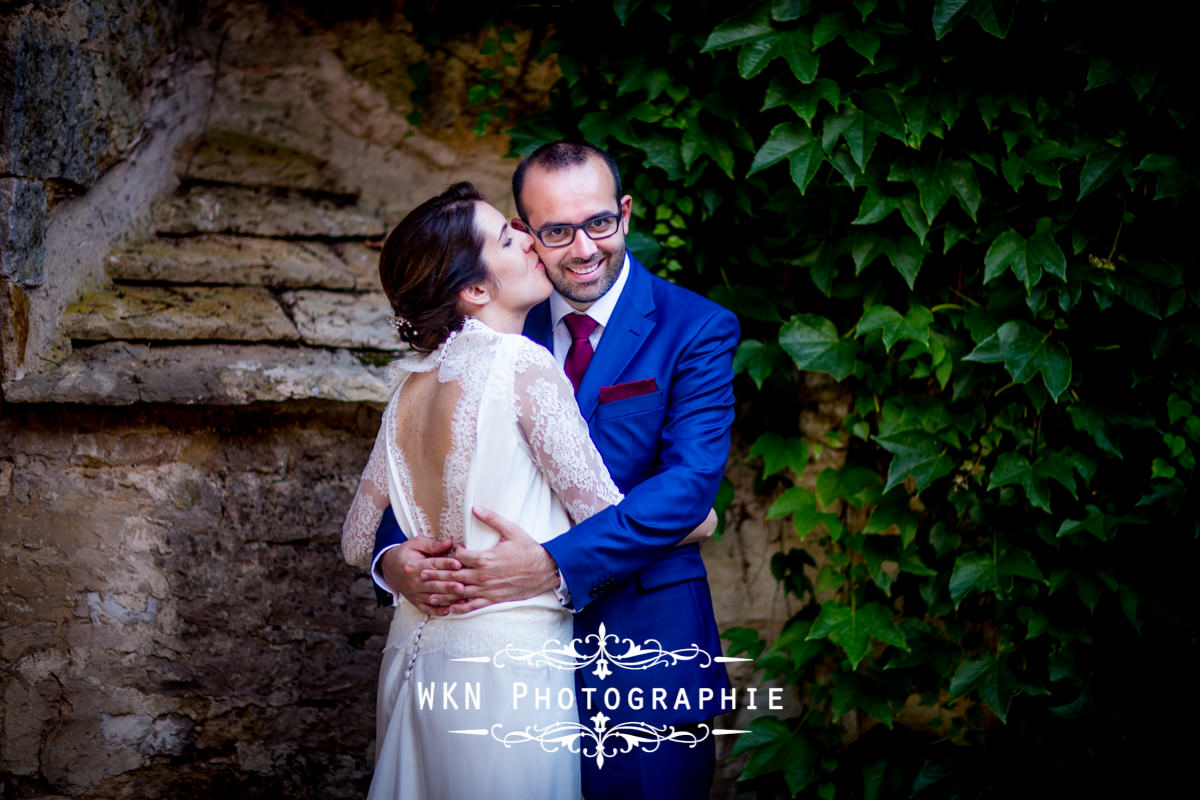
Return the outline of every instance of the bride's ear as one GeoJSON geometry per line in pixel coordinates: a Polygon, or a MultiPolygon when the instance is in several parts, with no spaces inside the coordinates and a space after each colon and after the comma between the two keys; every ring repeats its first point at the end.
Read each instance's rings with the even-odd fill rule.
{"type": "Polygon", "coordinates": [[[468,308],[479,308],[484,306],[491,302],[492,298],[489,287],[483,283],[476,283],[463,288],[459,291],[460,302],[468,308]]]}

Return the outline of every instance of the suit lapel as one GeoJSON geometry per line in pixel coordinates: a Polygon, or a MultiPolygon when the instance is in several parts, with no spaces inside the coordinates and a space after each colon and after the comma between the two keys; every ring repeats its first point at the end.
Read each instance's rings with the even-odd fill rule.
{"type": "Polygon", "coordinates": [[[584,375],[576,396],[583,417],[590,422],[598,401],[599,388],[620,382],[619,378],[654,327],[653,314],[655,308],[649,272],[630,254],[630,273],[607,326],[604,330],[598,347],[584,375]]]}
{"type": "Polygon", "coordinates": [[[526,337],[541,345],[553,353],[553,334],[550,316],[550,302],[546,300],[531,309],[526,318],[523,333],[526,337]]]}

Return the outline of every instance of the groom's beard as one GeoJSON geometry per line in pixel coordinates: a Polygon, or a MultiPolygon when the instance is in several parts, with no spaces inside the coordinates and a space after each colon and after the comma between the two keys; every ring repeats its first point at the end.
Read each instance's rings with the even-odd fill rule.
{"type": "Polygon", "coordinates": [[[622,245],[616,252],[600,251],[590,259],[566,258],[551,268],[544,254],[542,259],[547,265],[547,274],[556,291],[571,303],[590,305],[606,294],[612,287],[616,281],[624,261],[625,249],[622,245]],[[586,271],[586,266],[602,262],[597,276],[593,277],[585,283],[575,277],[576,272],[586,271]]]}

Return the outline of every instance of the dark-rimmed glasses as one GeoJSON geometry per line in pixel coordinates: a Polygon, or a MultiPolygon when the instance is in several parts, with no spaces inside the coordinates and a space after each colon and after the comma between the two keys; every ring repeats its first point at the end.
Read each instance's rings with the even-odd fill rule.
{"type": "Polygon", "coordinates": [[[597,216],[578,224],[563,224],[547,226],[537,230],[529,225],[527,221],[521,220],[527,233],[534,235],[546,248],[559,248],[568,246],[574,242],[576,231],[582,230],[589,239],[598,240],[608,238],[617,232],[621,218],[621,214],[606,214],[597,216]]]}

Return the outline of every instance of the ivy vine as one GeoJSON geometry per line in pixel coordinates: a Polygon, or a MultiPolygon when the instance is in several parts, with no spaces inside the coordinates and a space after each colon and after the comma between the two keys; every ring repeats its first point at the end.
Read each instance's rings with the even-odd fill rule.
{"type": "Polygon", "coordinates": [[[800,609],[772,642],[750,628],[727,631],[730,654],[751,654],[763,676],[794,686],[798,716],[758,718],[737,743],[744,781],[764,794],[831,797],[1004,796],[1045,772],[1076,792],[1120,779],[1145,782],[1176,768],[1180,746],[1141,743],[1180,700],[1154,690],[1183,693],[1199,648],[1188,587],[1200,535],[1194,483],[1200,436],[1200,290],[1191,235],[1197,218],[1196,94],[1185,82],[1191,43],[1153,7],[1114,18],[1087,4],[1048,0],[940,0],[936,3],[800,0],[745,3],[616,0],[610,5],[558,5],[546,52],[563,72],[550,111],[510,131],[519,153],[558,135],[581,136],[615,153],[638,203],[631,249],[661,273],[707,293],[739,314],[745,334],[737,353],[739,421],[771,518],[792,523],[770,569],[800,609]],[[847,395],[850,409],[832,435],[812,442],[799,427],[813,372],[828,373],[847,395]],[[831,449],[842,466],[817,470],[813,455],[831,449]]]}

